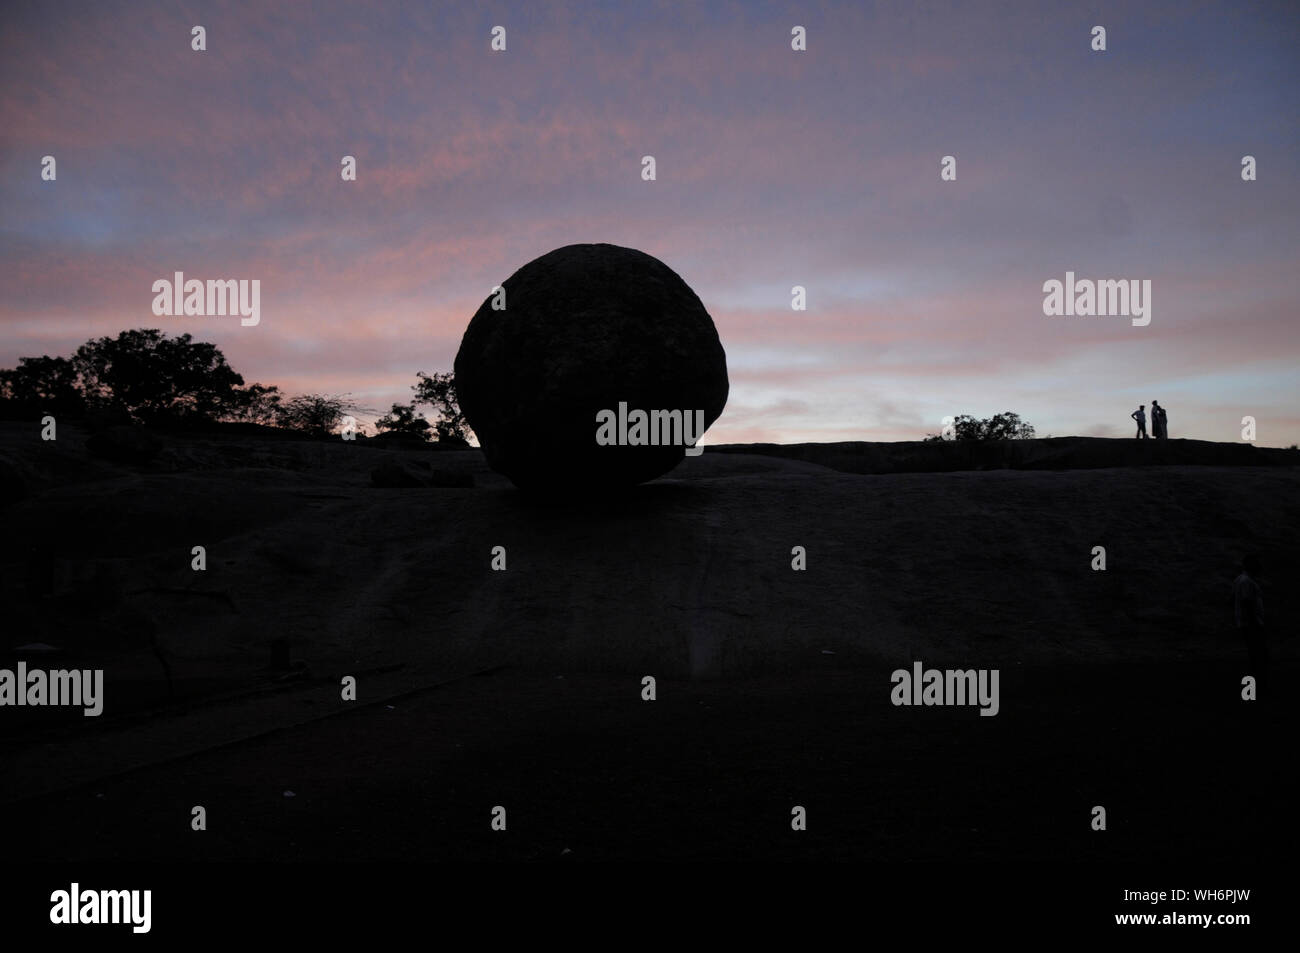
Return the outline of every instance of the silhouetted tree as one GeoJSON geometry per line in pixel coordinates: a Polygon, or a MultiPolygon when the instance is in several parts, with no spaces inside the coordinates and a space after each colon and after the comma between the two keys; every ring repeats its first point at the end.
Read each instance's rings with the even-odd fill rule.
{"type": "Polygon", "coordinates": [[[394,403],[389,414],[376,420],[375,424],[376,430],[416,435],[423,440],[429,440],[431,429],[429,422],[424,417],[416,415],[414,401],[405,405],[394,403]]]}
{"type": "MultiPolygon", "coordinates": [[[[988,418],[978,419],[968,415],[958,415],[954,419],[952,440],[984,441],[1022,439],[1032,439],[1035,435],[1034,427],[1020,418],[1018,414],[1010,412],[1004,412],[988,418]]],[[[927,443],[947,439],[941,435],[929,434],[924,438],[927,443]]]]}
{"type": "Polygon", "coordinates": [[[16,368],[0,370],[0,399],[4,402],[8,417],[34,417],[46,414],[80,416],[84,411],[84,401],[77,385],[76,371],[71,362],[64,358],[44,356],[20,358],[16,368]]]}
{"type": "Polygon", "coordinates": [[[419,384],[412,386],[416,393],[413,404],[428,404],[438,413],[433,425],[438,442],[467,443],[472,432],[458,404],[453,373],[449,372],[430,375],[418,371],[419,384]]]}
{"type": "Polygon", "coordinates": [[[335,433],[341,425],[344,415],[357,409],[347,395],[335,396],[313,394],[297,396],[282,404],[278,414],[278,425],[315,436],[325,436],[335,433]]]}
{"type": "Polygon", "coordinates": [[[173,338],[156,329],[123,330],[116,338],[104,337],[80,346],[71,361],[86,408],[120,410],[139,422],[154,423],[218,419],[240,404],[236,391],[244,385],[244,379],[229,366],[220,350],[211,343],[194,341],[188,333],[173,338]]]}
{"type": "Polygon", "coordinates": [[[9,416],[49,413],[156,424],[221,420],[273,421],[279,399],[277,388],[253,384],[245,387],[243,378],[230,367],[221,351],[211,343],[195,342],[188,333],[173,338],[156,329],[136,329],[86,342],[68,359],[56,357],[20,358],[17,368],[0,371],[0,395],[9,416]]]}
{"type": "Polygon", "coordinates": [[[269,426],[278,426],[283,410],[282,403],[282,394],[276,386],[266,386],[255,383],[243,388],[238,388],[234,391],[232,406],[222,415],[221,420],[253,423],[269,426]]]}

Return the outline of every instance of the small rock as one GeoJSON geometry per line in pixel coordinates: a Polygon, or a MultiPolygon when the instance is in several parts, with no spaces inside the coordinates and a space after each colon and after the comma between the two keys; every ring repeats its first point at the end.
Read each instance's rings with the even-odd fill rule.
{"type": "Polygon", "coordinates": [[[441,488],[472,488],[474,484],[473,474],[432,467],[428,477],[430,486],[441,488]]]}
{"type": "Polygon", "coordinates": [[[36,642],[15,647],[14,651],[20,653],[53,653],[63,651],[59,648],[42,642],[36,642]]]}
{"type": "Polygon", "coordinates": [[[384,488],[472,488],[474,484],[473,474],[430,467],[426,460],[414,462],[391,460],[379,464],[371,470],[371,481],[373,486],[384,488]]]}
{"type": "Polygon", "coordinates": [[[385,431],[367,439],[375,444],[389,448],[426,449],[430,443],[418,435],[408,432],[392,431],[385,431]]]}

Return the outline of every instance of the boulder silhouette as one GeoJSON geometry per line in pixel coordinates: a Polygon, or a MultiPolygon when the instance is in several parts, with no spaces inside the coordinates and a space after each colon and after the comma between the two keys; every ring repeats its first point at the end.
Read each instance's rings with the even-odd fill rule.
{"type": "Polygon", "coordinates": [[[729,388],[725,354],[713,322],[699,298],[679,276],[660,261],[638,250],[607,244],[580,244],[561,247],[528,263],[503,282],[505,309],[495,310],[496,294],[485,300],[467,327],[454,366],[459,406],[477,436],[489,465],[524,489],[554,491],[588,490],[637,484],[668,472],[684,458],[684,445],[599,445],[596,440],[599,412],[665,411],[700,412],[706,429],[723,411],[729,388]]]}

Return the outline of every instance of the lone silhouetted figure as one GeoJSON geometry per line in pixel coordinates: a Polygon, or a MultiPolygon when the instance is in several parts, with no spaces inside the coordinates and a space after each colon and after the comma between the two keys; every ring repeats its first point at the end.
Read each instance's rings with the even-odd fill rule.
{"type": "Polygon", "coordinates": [[[1167,417],[1165,408],[1160,406],[1157,400],[1153,400],[1151,409],[1152,421],[1152,435],[1157,439],[1167,439],[1167,417]]]}
{"type": "Polygon", "coordinates": [[[1136,422],[1137,427],[1136,438],[1147,439],[1145,405],[1140,405],[1138,409],[1129,416],[1136,422]]]}
{"type": "Polygon", "coordinates": [[[1258,556],[1248,555],[1242,561],[1242,572],[1234,581],[1234,608],[1236,625],[1246,644],[1249,661],[1249,674],[1255,677],[1257,685],[1262,688],[1265,681],[1269,658],[1265,634],[1262,593],[1259,580],[1262,575],[1262,565],[1258,556]]]}

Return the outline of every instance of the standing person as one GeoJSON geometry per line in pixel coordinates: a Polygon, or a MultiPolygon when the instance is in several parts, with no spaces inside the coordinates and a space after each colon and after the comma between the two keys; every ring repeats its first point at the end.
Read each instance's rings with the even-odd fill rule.
{"type": "Polygon", "coordinates": [[[1137,427],[1136,438],[1143,439],[1147,439],[1146,426],[1146,422],[1145,405],[1140,405],[1137,411],[1130,414],[1130,416],[1136,423],[1137,427]]]}
{"type": "Polygon", "coordinates": [[[1166,420],[1164,408],[1159,405],[1157,400],[1153,400],[1151,409],[1152,425],[1152,436],[1157,439],[1167,439],[1166,420]]]}
{"type": "Polygon", "coordinates": [[[1257,686],[1263,688],[1269,659],[1264,626],[1262,591],[1258,581],[1262,575],[1262,565],[1258,556],[1248,555],[1242,561],[1242,572],[1234,582],[1234,609],[1236,625],[1246,644],[1249,662],[1249,674],[1255,677],[1257,686]]]}

